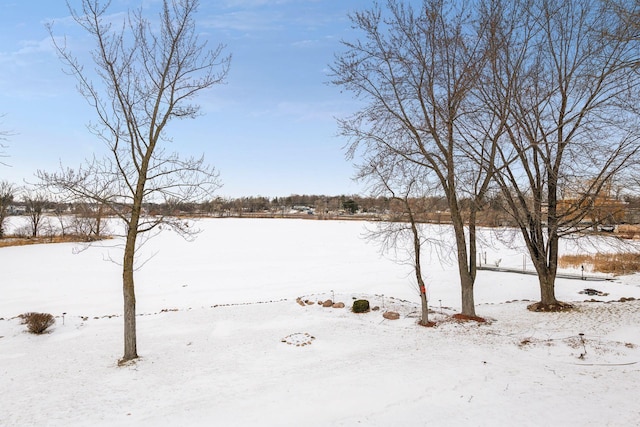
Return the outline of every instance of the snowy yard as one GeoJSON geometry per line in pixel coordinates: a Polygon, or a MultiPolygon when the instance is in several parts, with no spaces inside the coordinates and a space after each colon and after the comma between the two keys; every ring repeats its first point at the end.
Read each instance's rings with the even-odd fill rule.
{"type": "MultiPolygon", "coordinates": [[[[380,255],[376,245],[363,239],[366,223],[354,221],[216,219],[199,221],[202,232],[192,244],[167,231],[146,243],[140,256],[150,259],[137,274],[139,361],[119,368],[116,361],[122,354],[122,299],[119,267],[106,259],[121,256],[117,240],[106,241],[85,250],[74,244],[40,245],[0,249],[0,389],[4,391],[0,408],[0,426],[84,426],[88,425],[381,426],[499,426],[504,425],[621,426],[636,425],[640,419],[640,301],[617,302],[622,297],[640,298],[640,276],[634,275],[603,282],[558,279],[556,293],[560,300],[577,303],[576,311],[565,313],[532,313],[526,310],[527,300],[538,300],[536,276],[487,271],[479,272],[476,287],[477,314],[490,320],[487,324],[459,323],[448,318],[460,308],[456,267],[426,253],[428,291],[436,329],[416,326],[420,300],[409,268],[380,255]],[[58,318],[50,334],[31,336],[15,316],[30,311],[49,312],[58,318]],[[354,298],[367,298],[381,310],[357,315],[348,310],[354,298]],[[348,306],[340,309],[295,303],[298,296],[315,302],[332,298],[348,306]],[[599,298],[578,293],[588,286],[610,294],[599,298]],[[385,309],[400,312],[400,320],[383,320],[385,309]],[[591,297],[602,302],[583,302],[591,297]]],[[[503,267],[523,266],[523,252],[505,247],[486,234],[487,263],[500,259],[503,267]]]]}

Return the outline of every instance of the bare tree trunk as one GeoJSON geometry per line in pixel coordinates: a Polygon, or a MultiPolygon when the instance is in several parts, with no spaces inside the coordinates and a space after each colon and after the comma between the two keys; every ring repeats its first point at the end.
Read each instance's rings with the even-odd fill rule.
{"type": "Polygon", "coordinates": [[[541,293],[541,306],[551,306],[559,304],[555,296],[555,275],[552,275],[548,269],[547,274],[540,274],[539,277],[541,293]]]}
{"type": "Polygon", "coordinates": [[[102,204],[98,204],[98,208],[95,215],[95,236],[96,240],[99,240],[101,236],[102,232],[102,219],[104,212],[105,206],[102,204]]]}
{"type": "Polygon", "coordinates": [[[537,311],[546,311],[550,310],[555,311],[564,307],[569,307],[569,304],[563,303],[557,300],[555,294],[555,281],[557,269],[558,245],[559,238],[555,237],[548,240],[549,250],[549,261],[542,256],[533,261],[535,267],[538,275],[541,299],[539,303],[531,305],[530,309],[537,311]]]}
{"type": "Polygon", "coordinates": [[[137,236],[140,232],[139,225],[143,199],[144,189],[149,158],[148,156],[143,159],[141,166],[141,171],[137,186],[128,227],[123,263],[123,285],[124,307],[124,355],[120,362],[124,362],[138,358],[137,349],[136,322],[136,302],[134,280],[134,266],[137,236]]]}
{"type": "Polygon", "coordinates": [[[422,283],[420,284],[421,288],[420,296],[421,302],[421,319],[419,324],[423,326],[427,326],[432,325],[429,320],[429,312],[427,296],[426,291],[424,287],[424,281],[420,280],[422,283]]]}
{"type": "Polygon", "coordinates": [[[137,225],[134,227],[130,227],[128,232],[124,254],[123,271],[123,286],[124,308],[124,354],[120,362],[126,362],[138,358],[137,349],[136,322],[136,301],[134,283],[134,259],[137,234],[137,225]]]}
{"type": "MultiPolygon", "coordinates": [[[[468,306],[472,310],[472,314],[468,314],[471,316],[476,316],[475,310],[474,287],[477,270],[476,260],[477,252],[477,232],[476,234],[477,207],[474,202],[471,207],[469,214],[468,228],[469,232],[469,250],[467,256],[467,274],[469,278],[469,296],[465,297],[464,285],[462,298],[463,304],[463,314],[467,314],[469,308],[465,309],[465,300],[468,306]]],[[[483,197],[480,193],[477,197],[479,199],[483,197]]]]}
{"type": "Polygon", "coordinates": [[[461,212],[457,203],[451,203],[450,206],[451,217],[453,225],[456,242],[457,256],[461,290],[461,314],[465,316],[476,317],[474,297],[474,278],[469,261],[464,223],[461,212]]]}
{"type": "Polygon", "coordinates": [[[474,294],[474,283],[469,274],[468,271],[461,271],[464,269],[460,268],[461,293],[462,303],[462,308],[461,313],[463,316],[476,317],[475,309],[474,294]]]}
{"type": "Polygon", "coordinates": [[[134,280],[134,264],[135,258],[137,237],[140,232],[140,220],[150,159],[156,144],[154,141],[149,144],[148,149],[139,165],[138,178],[131,208],[131,216],[128,224],[127,236],[124,254],[123,267],[124,323],[124,355],[120,362],[124,362],[138,358],[137,351],[136,320],[136,304],[134,280]]]}
{"type": "Polygon", "coordinates": [[[421,309],[422,313],[420,322],[419,323],[424,326],[429,325],[428,310],[428,300],[426,292],[426,287],[422,276],[421,263],[421,244],[419,231],[417,227],[415,219],[406,199],[404,201],[407,206],[409,214],[413,236],[414,266],[414,271],[419,288],[421,303],[421,309]]]}
{"type": "MultiPolygon", "coordinates": [[[[134,279],[134,266],[136,247],[136,243],[139,231],[139,223],[141,211],[142,196],[144,189],[144,180],[140,179],[137,186],[128,227],[123,262],[123,285],[124,319],[124,355],[120,362],[126,362],[138,358],[137,349],[136,320],[136,303],[134,279]]],[[[146,167],[148,161],[146,157],[142,163],[142,168],[146,167]]]]}

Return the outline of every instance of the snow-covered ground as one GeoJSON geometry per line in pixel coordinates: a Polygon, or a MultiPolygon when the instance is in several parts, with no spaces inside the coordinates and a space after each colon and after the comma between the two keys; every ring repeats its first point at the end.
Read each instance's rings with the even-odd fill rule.
{"type": "MultiPolygon", "coordinates": [[[[141,258],[148,261],[137,273],[139,362],[119,368],[116,361],[122,354],[122,302],[119,266],[109,260],[121,257],[117,238],[86,249],[72,243],[0,248],[0,426],[175,425],[299,426],[402,425],[521,426],[553,425],[570,426],[637,425],[640,420],[640,301],[610,302],[625,297],[640,298],[640,280],[637,274],[603,282],[558,279],[557,296],[564,301],[576,302],[577,310],[566,313],[532,313],[526,310],[527,300],[538,300],[537,277],[505,272],[479,271],[476,290],[477,314],[491,320],[487,324],[459,323],[449,318],[460,306],[456,267],[427,252],[424,257],[433,320],[441,322],[435,329],[416,326],[419,300],[409,267],[380,255],[377,245],[364,239],[366,223],[354,221],[216,219],[197,222],[202,231],[196,241],[188,243],[172,232],[164,231],[141,248],[141,258]],[[28,334],[15,316],[30,311],[48,312],[58,317],[51,333],[39,336],[28,334]],[[357,315],[348,311],[353,298],[367,298],[382,310],[357,315]],[[296,297],[316,302],[332,298],[348,305],[342,309],[297,304],[296,297]],[[578,293],[588,286],[610,294],[599,298],[578,293]],[[401,320],[385,320],[381,314],[387,310],[400,312],[401,320]],[[591,297],[602,302],[583,302],[591,297]]],[[[516,268],[528,264],[523,252],[503,246],[491,233],[485,233],[487,263],[516,268]]],[[[566,242],[564,251],[575,251],[574,242],[566,242]]]]}

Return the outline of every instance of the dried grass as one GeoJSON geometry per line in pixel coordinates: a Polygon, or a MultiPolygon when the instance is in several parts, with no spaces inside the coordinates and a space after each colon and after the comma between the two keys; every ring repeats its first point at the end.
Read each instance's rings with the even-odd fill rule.
{"type": "Polygon", "coordinates": [[[59,243],[82,242],[87,242],[87,236],[75,235],[66,235],[64,236],[58,236],[36,237],[27,238],[17,237],[7,237],[0,240],[0,248],[4,247],[23,246],[37,244],[59,243]]]}
{"type": "Polygon", "coordinates": [[[590,254],[566,255],[559,258],[558,266],[562,268],[579,268],[582,266],[589,266],[591,271],[616,275],[630,274],[640,272],[640,253],[619,253],[615,254],[590,254]]]}

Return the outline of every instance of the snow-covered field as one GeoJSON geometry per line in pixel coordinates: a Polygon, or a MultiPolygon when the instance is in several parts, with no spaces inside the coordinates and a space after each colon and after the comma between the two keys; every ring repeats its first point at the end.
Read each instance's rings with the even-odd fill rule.
{"type": "MultiPolygon", "coordinates": [[[[119,368],[116,361],[122,354],[122,302],[119,266],[107,260],[122,256],[116,240],[103,242],[84,250],[74,243],[0,248],[0,426],[85,426],[89,425],[196,426],[391,426],[507,426],[627,426],[640,424],[640,301],[610,302],[625,297],[640,298],[640,278],[636,275],[603,282],[558,279],[557,296],[564,301],[576,302],[577,310],[567,313],[532,313],[526,310],[527,300],[538,300],[536,276],[480,271],[476,286],[477,314],[491,320],[486,324],[454,322],[448,318],[460,308],[456,267],[426,252],[425,263],[433,319],[440,322],[436,329],[416,326],[419,299],[410,268],[380,255],[376,245],[363,239],[366,223],[351,221],[216,219],[197,222],[203,233],[191,244],[168,230],[146,243],[140,255],[148,261],[137,274],[139,362],[119,368]],[[31,336],[15,316],[30,311],[48,312],[58,317],[50,334],[31,336]],[[348,310],[354,297],[368,299],[382,310],[356,315],[348,310]],[[348,305],[344,309],[324,308],[317,304],[300,306],[296,297],[316,301],[332,298],[348,305]],[[597,298],[578,293],[588,286],[610,294],[597,298]],[[400,312],[400,320],[386,320],[381,316],[386,309],[400,312]],[[582,302],[591,297],[603,302],[582,302]]],[[[527,263],[521,251],[506,248],[486,233],[487,263],[516,267],[527,263]]]]}

